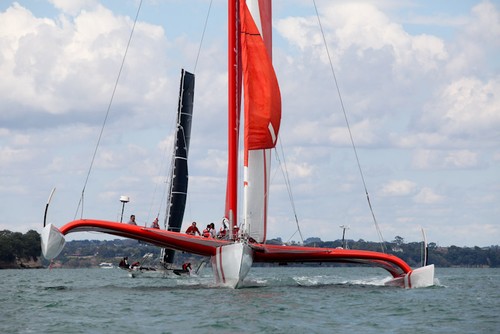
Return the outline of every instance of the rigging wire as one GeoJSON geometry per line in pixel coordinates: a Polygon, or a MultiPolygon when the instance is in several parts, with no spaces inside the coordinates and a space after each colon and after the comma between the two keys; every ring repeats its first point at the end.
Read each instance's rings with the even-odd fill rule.
{"type": "Polygon", "coordinates": [[[283,164],[281,162],[278,150],[275,148],[276,153],[275,155],[279,165],[284,178],[286,187],[292,208],[297,229],[288,240],[289,242],[298,231],[302,244],[305,242],[304,241],[303,236],[300,229],[297,213],[293,197],[290,180],[289,176],[286,162],[283,148],[281,138],[277,141],[280,143],[280,149],[283,156],[283,164]]]}
{"type": "MultiPolygon", "coordinates": [[[[156,182],[153,194],[151,198],[151,200],[147,218],[149,221],[151,214],[152,210],[153,212],[153,207],[155,203],[156,195],[160,186],[160,182],[156,182]]],[[[167,157],[167,152],[170,151],[171,153],[171,145],[166,145],[163,154],[160,165],[159,170],[157,175],[161,176],[161,171],[164,170],[164,167],[166,163],[167,157]],[[169,150],[166,149],[168,148],[169,150]]],[[[159,206],[158,211],[156,214],[155,218],[159,218],[160,212],[162,208],[164,200],[166,190],[165,189],[162,193],[162,198],[160,202],[160,208],[159,206]]],[[[161,182],[161,183],[165,183],[166,181],[165,182],[161,182]]]]}
{"type": "Polygon", "coordinates": [[[201,51],[202,46],[205,34],[207,27],[210,14],[213,1],[214,0],[211,0],[209,6],[207,13],[206,20],[205,18],[204,28],[202,34],[202,35],[199,46],[197,55],[193,72],[196,73],[196,70],[199,58],[201,51]]]}
{"type": "Polygon", "coordinates": [[[83,216],[83,207],[85,190],[90,176],[97,153],[102,137],[104,130],[110,111],[111,107],[117,88],[118,84],[124,65],[125,61],[135,28],[138,18],[139,14],[142,4],[142,0],[140,0],[139,5],[137,11],[124,54],[122,60],[112,93],[107,109],[105,116],[96,145],[91,161],[87,175],[84,184],[79,202],[74,216],[76,220],[76,218],[81,204],[81,219],[83,216]]]}
{"type": "Polygon", "coordinates": [[[386,253],[385,252],[385,242],[381,232],[376,218],[372,207],[364,176],[361,166],[357,151],[348,119],[347,114],[342,97],[336,76],[332,62],[326,39],[315,0],[313,2],[316,14],[327,54],[331,71],[335,84],[336,89],[340,102],[344,117],[347,127],[351,143],[355,156],[358,168],[364,188],[365,193],[369,207],[376,229],[380,241],[382,252],[386,253]]]}

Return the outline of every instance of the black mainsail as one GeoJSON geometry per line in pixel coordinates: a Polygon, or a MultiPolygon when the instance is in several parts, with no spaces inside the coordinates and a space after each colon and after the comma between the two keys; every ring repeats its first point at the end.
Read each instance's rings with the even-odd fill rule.
{"type": "MultiPolygon", "coordinates": [[[[194,74],[188,72],[182,69],[181,74],[176,133],[170,176],[170,184],[167,203],[165,222],[165,228],[169,231],[180,232],[186,204],[188,185],[188,157],[191,129],[193,108],[195,79],[194,74]]],[[[163,264],[167,267],[173,263],[175,251],[171,249],[164,249],[163,256],[163,264]]]]}

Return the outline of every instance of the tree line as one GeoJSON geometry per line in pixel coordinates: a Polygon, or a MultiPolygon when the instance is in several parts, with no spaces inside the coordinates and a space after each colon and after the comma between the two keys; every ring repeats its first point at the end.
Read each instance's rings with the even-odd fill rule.
{"type": "Polygon", "coordinates": [[[19,232],[12,232],[8,230],[0,231],[0,268],[12,268],[23,267],[25,264],[38,262],[41,251],[40,245],[41,241],[40,234],[33,230],[31,230],[24,234],[19,232]]]}
{"type": "MultiPolygon", "coordinates": [[[[140,261],[146,253],[152,253],[154,258],[158,258],[160,251],[159,247],[129,239],[117,239],[113,240],[78,240],[67,242],[61,254],[56,258],[55,263],[60,266],[67,268],[88,267],[96,267],[102,262],[110,262],[116,265],[121,257],[127,256],[131,259],[140,261]]],[[[35,262],[41,267],[47,267],[50,263],[41,256],[41,238],[38,232],[31,230],[24,234],[4,230],[0,232],[0,268],[34,267],[33,262],[35,262]]],[[[428,263],[441,267],[500,267],[500,246],[478,247],[440,247],[435,243],[430,242],[428,246],[428,263]]],[[[397,236],[393,241],[384,243],[385,253],[396,255],[413,267],[419,267],[422,262],[422,243],[415,242],[405,243],[403,237],[397,236]]],[[[375,251],[382,251],[382,245],[377,242],[368,242],[361,239],[357,241],[347,240],[323,241],[319,238],[309,238],[304,241],[304,245],[313,247],[330,248],[344,247],[344,248],[375,251]]],[[[179,261],[195,260],[196,256],[186,253],[178,252],[176,256],[179,261]]],[[[267,241],[272,244],[283,244],[281,237],[267,241]]]]}
{"type": "MultiPolygon", "coordinates": [[[[428,245],[428,264],[434,264],[438,267],[500,267],[500,246],[496,245],[485,247],[460,247],[456,246],[442,247],[431,241],[428,245]]],[[[384,242],[385,252],[396,256],[402,259],[412,267],[417,267],[422,264],[423,252],[423,242],[415,242],[405,243],[402,237],[396,236],[394,240],[390,242],[384,242]]],[[[368,242],[361,239],[357,241],[351,240],[344,240],[344,246],[351,249],[367,250],[379,252],[383,250],[380,242],[368,242]]],[[[309,246],[333,248],[339,247],[343,247],[343,240],[329,241],[324,242],[317,238],[308,238],[304,243],[309,246]]]]}

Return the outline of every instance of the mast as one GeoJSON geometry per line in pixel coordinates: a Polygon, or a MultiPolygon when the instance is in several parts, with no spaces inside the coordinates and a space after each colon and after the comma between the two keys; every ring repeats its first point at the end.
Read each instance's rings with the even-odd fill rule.
{"type": "Polygon", "coordinates": [[[239,126],[241,93],[240,86],[241,88],[240,47],[239,36],[240,32],[239,23],[239,0],[228,0],[228,165],[225,215],[229,222],[230,235],[233,235],[234,226],[237,226],[237,205],[238,189],[237,185],[238,179],[238,154],[239,126]]]}

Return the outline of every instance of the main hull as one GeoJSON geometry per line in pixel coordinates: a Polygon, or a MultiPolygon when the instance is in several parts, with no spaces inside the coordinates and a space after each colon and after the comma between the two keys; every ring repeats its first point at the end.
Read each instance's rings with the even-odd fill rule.
{"type": "Polygon", "coordinates": [[[211,261],[216,283],[233,288],[241,287],[245,278],[249,271],[253,263],[253,251],[247,244],[240,242],[222,246],[217,248],[216,255],[211,257],[211,261]]]}

